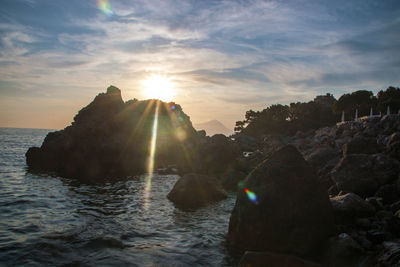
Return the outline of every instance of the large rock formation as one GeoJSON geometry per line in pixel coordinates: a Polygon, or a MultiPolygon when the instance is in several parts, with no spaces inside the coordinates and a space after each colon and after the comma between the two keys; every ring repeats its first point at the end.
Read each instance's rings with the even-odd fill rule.
{"type": "Polygon", "coordinates": [[[50,171],[62,176],[77,178],[90,181],[96,181],[106,179],[118,178],[146,171],[147,167],[154,121],[157,120],[157,134],[155,166],[165,166],[173,163],[185,166],[191,164],[186,156],[197,145],[197,135],[188,117],[182,110],[180,106],[174,103],[166,103],[156,100],[139,101],[135,99],[124,103],[121,97],[121,90],[111,85],[105,93],[100,94],[87,106],[79,111],[71,125],[60,131],[49,133],[40,148],[34,147],[29,149],[26,154],[27,164],[31,171],[50,171]]]}
{"type": "Polygon", "coordinates": [[[303,158],[294,146],[286,146],[273,154],[250,173],[244,182],[244,189],[238,192],[236,203],[230,219],[228,238],[229,245],[242,250],[249,250],[262,251],[266,250],[301,255],[312,253],[316,249],[331,235],[334,229],[332,208],[326,190],[318,183],[317,178],[312,168],[303,158]]]}
{"type": "Polygon", "coordinates": [[[166,197],[173,202],[178,207],[184,209],[193,209],[198,208],[219,200],[225,199],[227,196],[223,189],[221,187],[216,179],[209,176],[191,173],[185,175],[178,180],[171,191],[166,197]]]}

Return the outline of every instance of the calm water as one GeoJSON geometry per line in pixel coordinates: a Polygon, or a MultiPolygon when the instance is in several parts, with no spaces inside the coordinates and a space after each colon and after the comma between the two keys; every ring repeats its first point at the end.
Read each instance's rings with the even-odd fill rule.
{"type": "Polygon", "coordinates": [[[224,242],[230,215],[235,199],[233,194],[226,200],[193,212],[187,212],[177,209],[165,198],[179,176],[174,175],[157,175],[153,178],[148,204],[144,199],[145,176],[135,177],[127,181],[97,185],[85,185],[69,179],[26,173],[25,152],[31,146],[40,146],[48,130],[0,128],[0,265],[8,266],[25,265],[33,266],[54,265],[101,266],[112,265],[147,266],[233,266],[235,261],[227,254],[224,242]]]}

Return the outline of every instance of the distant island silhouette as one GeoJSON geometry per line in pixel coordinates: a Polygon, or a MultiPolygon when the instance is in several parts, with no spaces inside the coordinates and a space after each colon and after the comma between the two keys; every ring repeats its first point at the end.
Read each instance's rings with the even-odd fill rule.
{"type": "Polygon", "coordinates": [[[207,135],[210,136],[217,134],[223,134],[227,136],[232,135],[234,132],[232,128],[232,130],[228,128],[218,120],[211,120],[206,122],[194,124],[194,127],[198,130],[205,130],[207,135]]]}

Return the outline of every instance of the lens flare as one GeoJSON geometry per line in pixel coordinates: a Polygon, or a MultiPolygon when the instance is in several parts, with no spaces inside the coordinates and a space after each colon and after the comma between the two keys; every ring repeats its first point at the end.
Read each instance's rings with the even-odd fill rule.
{"type": "Polygon", "coordinates": [[[159,102],[158,100],[156,106],[155,111],[154,118],[152,130],[152,135],[150,145],[150,151],[148,161],[148,174],[145,188],[144,193],[145,204],[145,208],[147,208],[148,204],[150,191],[151,189],[151,185],[154,168],[154,163],[157,138],[158,122],[158,118],[159,102]]]}
{"type": "Polygon", "coordinates": [[[110,2],[107,0],[97,0],[97,5],[100,10],[106,15],[109,16],[113,15],[114,13],[111,6],[110,2]]]}
{"type": "Polygon", "coordinates": [[[257,195],[253,192],[246,188],[246,189],[243,190],[245,191],[247,195],[250,200],[251,201],[256,204],[258,204],[258,199],[257,195]]]}

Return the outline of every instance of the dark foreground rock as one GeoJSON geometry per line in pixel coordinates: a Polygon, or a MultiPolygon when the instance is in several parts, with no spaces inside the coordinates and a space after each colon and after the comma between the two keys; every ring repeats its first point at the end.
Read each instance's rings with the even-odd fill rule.
{"type": "Polygon", "coordinates": [[[357,195],[353,193],[348,193],[348,194],[337,196],[330,199],[333,209],[335,216],[336,221],[338,222],[351,220],[358,217],[367,217],[375,215],[375,208],[370,204],[357,195]]]}
{"type": "Polygon", "coordinates": [[[308,261],[302,259],[291,255],[280,254],[269,252],[259,252],[247,251],[242,257],[239,263],[239,267],[266,267],[264,266],[273,267],[320,267],[321,265],[308,261]]]}
{"type": "Polygon", "coordinates": [[[184,209],[193,209],[198,208],[219,200],[225,199],[227,196],[223,189],[220,186],[217,180],[209,176],[197,174],[187,174],[180,178],[178,180],[171,191],[166,197],[171,201],[178,207],[184,209]]]}
{"type": "Polygon", "coordinates": [[[301,255],[309,254],[315,252],[321,244],[325,240],[333,233],[334,229],[332,208],[326,190],[318,183],[317,178],[312,168],[303,158],[294,146],[286,146],[276,152],[251,172],[244,182],[244,189],[238,192],[236,203],[230,219],[228,238],[228,245],[242,250],[269,251],[301,255]]]}

